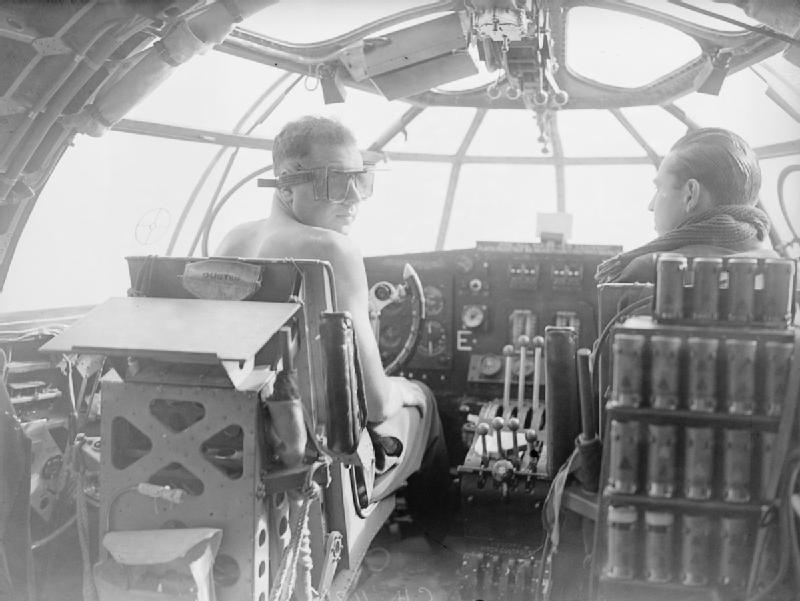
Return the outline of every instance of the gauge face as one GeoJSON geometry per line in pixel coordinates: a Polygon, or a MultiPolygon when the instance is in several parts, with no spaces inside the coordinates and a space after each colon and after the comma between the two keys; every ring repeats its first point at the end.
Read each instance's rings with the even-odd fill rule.
{"type": "Polygon", "coordinates": [[[379,343],[382,348],[394,350],[400,346],[403,340],[402,336],[402,332],[398,326],[392,324],[381,328],[379,340],[379,343]]]}
{"type": "MultiPolygon", "coordinates": [[[[525,368],[525,377],[531,376],[534,370],[533,357],[526,357],[525,368]]],[[[520,361],[518,358],[513,361],[512,366],[512,372],[514,376],[519,376],[520,370],[520,361]]]]}
{"type": "Polygon", "coordinates": [[[485,307],[478,305],[465,305],[462,312],[462,320],[465,327],[470,328],[477,328],[483,323],[485,316],[485,307]]]}
{"type": "Polygon", "coordinates": [[[439,355],[446,351],[447,347],[447,337],[443,325],[437,321],[428,321],[423,325],[417,349],[420,355],[427,357],[434,357],[439,355]]]}
{"type": "Polygon", "coordinates": [[[444,297],[441,289],[435,286],[425,286],[423,290],[424,292],[426,314],[430,316],[436,316],[442,313],[444,306],[444,297]]]}
{"type": "Polygon", "coordinates": [[[496,355],[486,355],[481,358],[479,365],[479,370],[482,375],[487,376],[493,376],[499,373],[502,367],[502,358],[496,355]]]}

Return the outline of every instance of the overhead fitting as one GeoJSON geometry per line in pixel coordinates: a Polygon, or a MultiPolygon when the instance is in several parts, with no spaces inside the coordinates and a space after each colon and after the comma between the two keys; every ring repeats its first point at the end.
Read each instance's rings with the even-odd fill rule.
{"type": "Polygon", "coordinates": [[[497,80],[486,88],[489,98],[495,100],[505,95],[510,100],[522,99],[524,106],[535,113],[540,133],[538,141],[543,144],[543,151],[547,153],[551,134],[552,113],[566,105],[570,95],[561,88],[555,76],[559,66],[554,49],[554,42],[551,30],[551,12],[560,8],[551,6],[549,0],[472,0],[468,5],[472,18],[472,35],[477,44],[479,56],[490,72],[498,71],[497,80]]]}

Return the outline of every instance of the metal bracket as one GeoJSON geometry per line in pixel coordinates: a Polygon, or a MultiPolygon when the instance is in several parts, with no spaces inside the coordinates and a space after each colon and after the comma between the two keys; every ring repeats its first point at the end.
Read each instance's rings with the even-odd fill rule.
{"type": "Polygon", "coordinates": [[[301,465],[296,467],[269,473],[262,473],[261,481],[263,485],[263,493],[267,496],[290,490],[302,489],[309,480],[317,483],[323,488],[327,488],[331,481],[330,462],[322,461],[311,465],[301,465]]]}
{"type": "Polygon", "coordinates": [[[4,97],[0,97],[0,117],[5,116],[22,113],[26,111],[27,107],[13,99],[4,97]]]}
{"type": "Polygon", "coordinates": [[[71,48],[60,38],[56,37],[44,37],[42,38],[38,38],[32,41],[32,45],[38,54],[45,56],[68,54],[72,52],[71,48]]]}
{"type": "Polygon", "coordinates": [[[365,49],[364,42],[359,42],[358,44],[345,48],[341,52],[341,62],[347,69],[354,81],[359,82],[368,78],[368,74],[365,53],[365,49]]]}

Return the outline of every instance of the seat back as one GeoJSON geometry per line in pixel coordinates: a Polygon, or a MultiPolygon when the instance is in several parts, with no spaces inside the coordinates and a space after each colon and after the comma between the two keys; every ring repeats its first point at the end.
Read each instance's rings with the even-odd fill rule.
{"type": "Polygon", "coordinates": [[[248,259],[180,257],[127,256],[131,284],[130,295],[169,298],[232,298],[232,289],[239,295],[237,300],[270,302],[284,302],[296,297],[302,301],[304,307],[299,324],[303,348],[296,365],[301,397],[311,420],[312,431],[325,422],[327,417],[319,410],[324,404],[326,392],[322,367],[324,359],[319,337],[321,314],[336,310],[333,276],[330,265],[325,261],[281,259],[248,259]],[[207,280],[211,285],[204,287],[190,283],[190,276],[193,282],[207,280]],[[240,266],[253,268],[249,273],[241,272],[240,266]]]}
{"type": "Polygon", "coordinates": [[[340,567],[353,570],[360,564],[372,539],[394,508],[394,495],[389,495],[377,503],[369,503],[369,480],[359,464],[367,464],[372,445],[365,430],[366,414],[352,330],[348,333],[341,313],[337,313],[334,277],[329,263],[315,260],[154,257],[128,257],[132,295],[176,298],[219,297],[214,295],[238,295],[237,300],[283,302],[299,297],[303,305],[299,326],[303,348],[297,355],[298,387],[310,420],[309,429],[316,433],[327,432],[334,462],[331,468],[331,482],[323,494],[327,531],[339,531],[344,538],[340,567]],[[328,355],[323,346],[323,337],[339,349],[328,355]],[[209,286],[198,285],[196,280],[212,280],[209,286]],[[347,419],[330,419],[334,413],[339,417],[346,412],[347,419]],[[214,286],[213,281],[226,283],[214,286]]]}

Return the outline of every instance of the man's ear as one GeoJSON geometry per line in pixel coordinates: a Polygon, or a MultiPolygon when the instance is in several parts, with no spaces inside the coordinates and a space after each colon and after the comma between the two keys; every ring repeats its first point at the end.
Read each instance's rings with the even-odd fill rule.
{"type": "Polygon", "coordinates": [[[285,205],[291,207],[293,203],[293,192],[291,187],[280,187],[276,189],[276,194],[281,202],[285,205]]]}
{"type": "Polygon", "coordinates": [[[696,212],[698,209],[702,208],[702,196],[703,190],[701,184],[695,178],[690,178],[684,185],[683,193],[684,209],[686,213],[696,212]]]}

